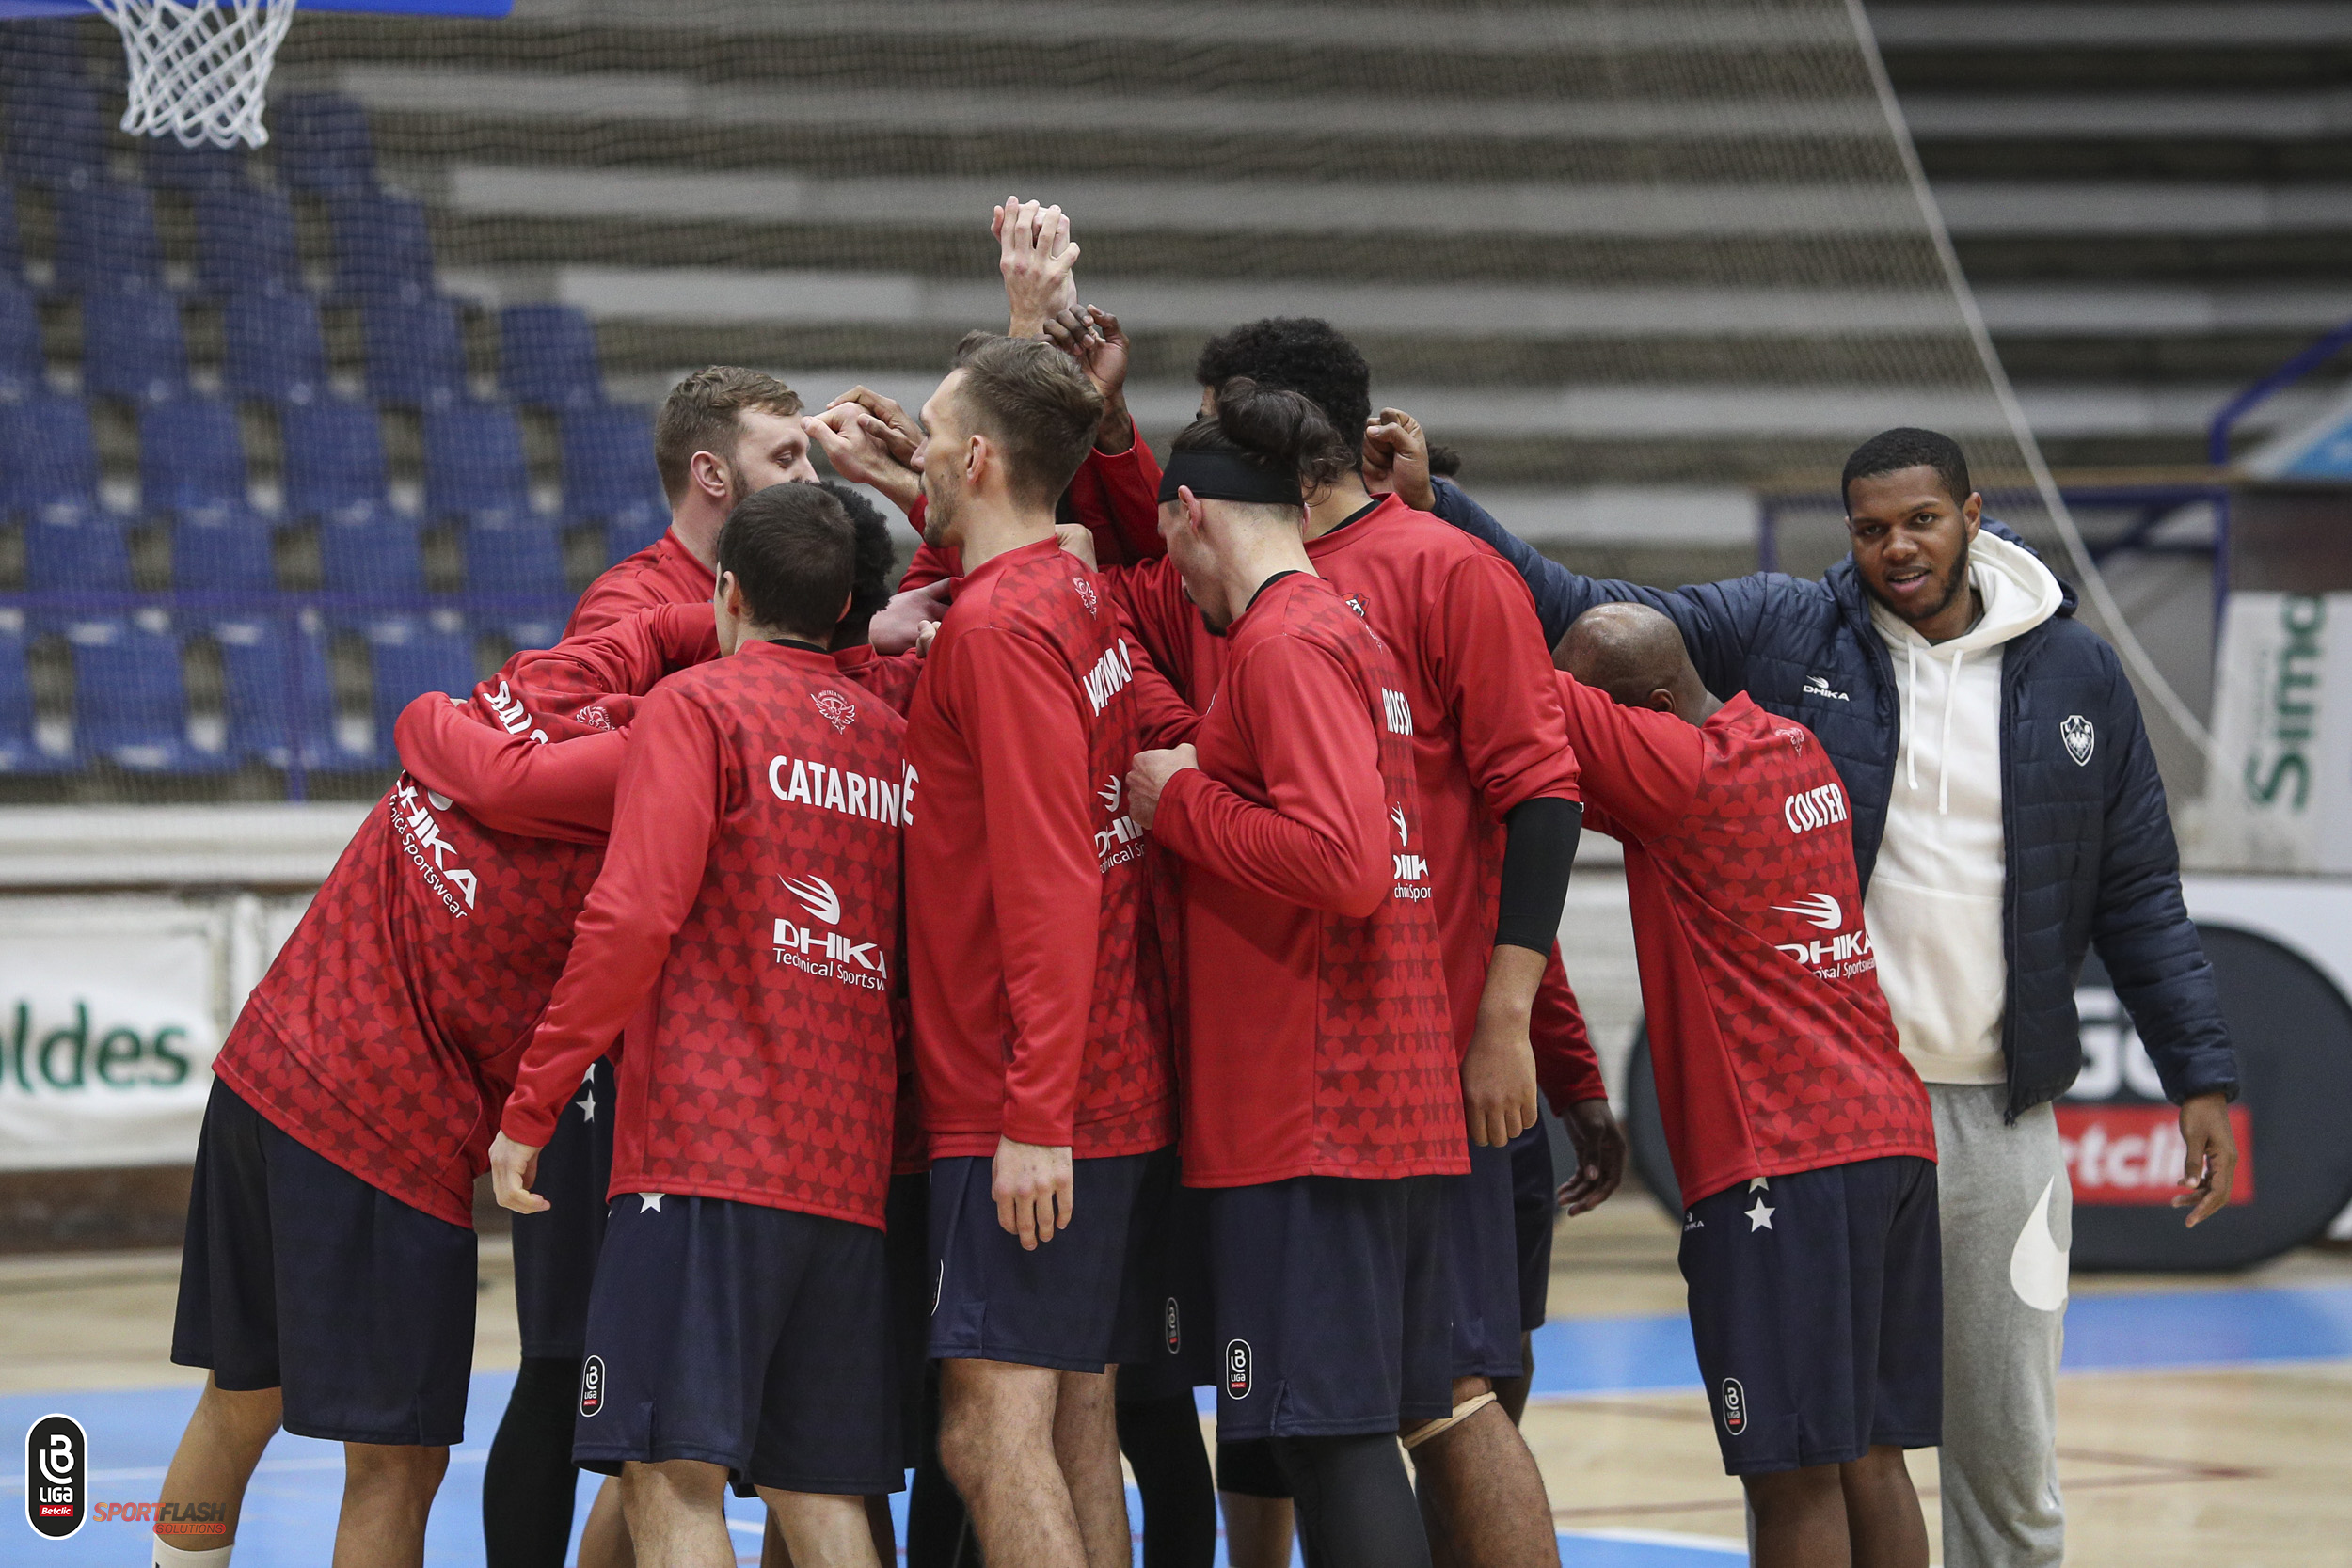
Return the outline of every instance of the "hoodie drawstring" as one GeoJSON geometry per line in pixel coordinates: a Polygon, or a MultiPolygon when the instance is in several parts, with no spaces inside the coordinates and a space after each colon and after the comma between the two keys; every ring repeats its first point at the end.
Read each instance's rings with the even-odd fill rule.
{"type": "MultiPolygon", "coordinates": [[[[1918,642],[1906,639],[1905,710],[1901,730],[1901,743],[1909,789],[1918,789],[1915,739],[1919,685],[1918,642]]],[[[1938,813],[1948,816],[1950,737],[1963,651],[1954,650],[1945,695],[1939,746],[1938,813]]]]}

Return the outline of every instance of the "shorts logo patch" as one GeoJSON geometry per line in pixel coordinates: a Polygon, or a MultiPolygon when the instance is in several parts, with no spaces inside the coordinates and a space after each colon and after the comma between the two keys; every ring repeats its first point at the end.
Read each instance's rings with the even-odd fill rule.
{"type": "Polygon", "coordinates": [[[1166,1299],[1164,1313],[1164,1338],[1167,1350],[1173,1356],[1181,1352],[1181,1330],[1179,1304],[1177,1298],[1171,1296],[1166,1299]]]}
{"type": "Polygon", "coordinates": [[[1251,1390],[1253,1379],[1251,1348],[1246,1340],[1237,1338],[1230,1341],[1225,1350],[1225,1389],[1230,1398],[1238,1399],[1247,1398],[1251,1390]]]}
{"type": "Polygon", "coordinates": [[[583,1362],[580,1412],[581,1418],[591,1418],[599,1413],[605,1402],[606,1377],[605,1366],[600,1356],[592,1354],[583,1362]]]}
{"type": "Polygon", "coordinates": [[[1737,1379],[1726,1377],[1722,1385],[1722,1406],[1724,1426],[1728,1435],[1737,1437],[1742,1434],[1747,1425],[1747,1416],[1743,1388],[1737,1379]]]}

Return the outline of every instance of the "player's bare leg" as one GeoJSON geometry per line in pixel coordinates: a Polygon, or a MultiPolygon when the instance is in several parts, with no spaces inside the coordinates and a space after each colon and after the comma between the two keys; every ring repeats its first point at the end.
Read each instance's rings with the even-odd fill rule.
{"type": "Polygon", "coordinates": [[[1087,1568],[1088,1557],[1070,1491],[1056,1452],[1056,1410],[1063,1374],[1049,1369],[961,1358],[942,1360],[941,1458],[948,1475],[966,1502],[984,1560],[992,1568],[1087,1568]]]}
{"type": "MultiPolygon", "coordinates": [[[[868,1495],[864,1500],[867,1523],[878,1561],[884,1564],[895,1563],[898,1556],[894,1521],[891,1516],[888,1497],[868,1495]]],[[[775,1510],[771,1505],[766,1515],[760,1561],[761,1568],[794,1568],[795,1559],[775,1510]]]]}
{"type": "Polygon", "coordinates": [[[596,1493],[581,1534],[577,1558],[578,1568],[635,1568],[636,1558],[623,1510],[621,1484],[617,1477],[606,1477],[596,1493]]]}
{"type": "Polygon", "coordinates": [[[1262,1497],[1243,1493],[1221,1492],[1217,1495],[1223,1514],[1228,1557],[1232,1568],[1288,1568],[1293,1554],[1294,1507],[1289,1499],[1262,1497]]]}
{"type": "MultiPolygon", "coordinates": [[[[1427,1527],[1434,1560],[1463,1568],[1557,1568],[1557,1536],[1541,1474],[1518,1430],[1499,1404],[1490,1403],[1412,1449],[1422,1515],[1427,1527]]],[[[1486,1378],[1455,1379],[1453,1395],[1456,1407],[1492,1390],[1486,1378]]]]}
{"type": "Polygon", "coordinates": [[[664,1568],[735,1568],[736,1553],[723,1512],[727,1471],[720,1465],[698,1461],[674,1460],[649,1463],[630,1461],[624,1465],[621,1480],[621,1499],[638,1560],[664,1568]]]}
{"type": "Polygon", "coordinates": [[[1924,1568],[1929,1560],[1929,1546],[1922,1512],[1899,1447],[1877,1446],[1860,1460],[1838,1466],[1853,1562],[1857,1568],[1924,1568]]]}
{"type": "Polygon", "coordinates": [[[769,1504],[769,1530],[781,1535],[790,1561],[800,1568],[881,1568],[866,1497],[797,1493],[761,1487],[758,1495],[769,1504]]]}
{"type": "Polygon", "coordinates": [[[1115,1366],[1099,1374],[1059,1372],[1054,1429],[1055,1452],[1068,1490],[1090,1568],[1122,1568],[1133,1560],[1133,1544],[1116,1423],[1115,1366]]]}
{"type": "Polygon", "coordinates": [[[280,1390],[226,1391],[216,1387],[208,1372],[205,1386],[169,1465],[159,1501],[156,1534],[165,1544],[184,1551],[203,1552],[233,1545],[243,1495],[264,1449],[278,1430],[282,1406],[280,1390]],[[226,1533],[183,1533],[176,1525],[226,1523],[226,1533]],[[208,1509],[222,1511],[214,1519],[202,1516],[208,1509]]]}
{"type": "Polygon", "coordinates": [[[1849,1568],[1854,1560],[1850,1548],[1845,1500],[1837,1466],[1826,1465],[1741,1478],[1754,1519],[1754,1568],[1849,1568]]]}
{"type": "Polygon", "coordinates": [[[1532,1334],[1522,1332],[1521,1372],[1516,1376],[1491,1379],[1498,1403],[1504,1409],[1514,1426],[1520,1425],[1532,1387],[1534,1362],[1532,1334]]]}
{"type": "Polygon", "coordinates": [[[433,1500],[447,1469],[449,1450],[446,1447],[346,1443],[344,1488],[333,1558],[334,1568],[419,1568],[423,1559],[425,1527],[433,1500]]]}

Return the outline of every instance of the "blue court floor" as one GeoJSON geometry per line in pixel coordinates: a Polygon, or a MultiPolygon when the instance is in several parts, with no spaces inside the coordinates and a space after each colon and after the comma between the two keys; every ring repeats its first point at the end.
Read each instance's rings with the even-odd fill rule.
{"type": "MultiPolygon", "coordinates": [[[[2065,1367],[2070,1375],[2352,1359],[2352,1286],[2328,1285],[2077,1296],[2068,1307],[2065,1367]]],[[[151,1500],[196,1393],[188,1386],[0,1397],[0,1432],[20,1432],[52,1411],[73,1416],[89,1434],[94,1502],[151,1500]]],[[[1535,1396],[1553,1400],[1697,1387],[1687,1325],[1679,1316],[1557,1320],[1536,1335],[1535,1396]]],[[[281,1435],[265,1458],[247,1497],[236,1568],[316,1568],[331,1537],[341,1489],[341,1454],[336,1445],[281,1435]]],[[[484,1373],[473,1379],[469,1444],[456,1450],[431,1527],[426,1560],[438,1568],[474,1568],[482,1562],[478,1492],[486,1445],[511,1384],[511,1373],[484,1373]]],[[[71,1542],[49,1543],[32,1532],[22,1513],[23,1477],[12,1462],[0,1481],[9,1517],[0,1531],[0,1561],[63,1568],[144,1562],[147,1525],[92,1521],[71,1542]]],[[[1562,1532],[1563,1568],[1708,1568],[1745,1554],[1688,1537],[1641,1530],[1562,1532]]],[[[760,1527],[756,1504],[729,1505],[744,1551],[755,1553],[760,1527]]]]}

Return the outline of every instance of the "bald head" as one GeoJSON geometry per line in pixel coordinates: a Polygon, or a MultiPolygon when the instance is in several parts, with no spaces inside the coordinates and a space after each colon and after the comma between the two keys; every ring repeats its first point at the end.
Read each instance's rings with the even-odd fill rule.
{"type": "Polygon", "coordinates": [[[1668,616],[1637,603],[1606,603],[1587,610],[1572,624],[1555,650],[1555,665],[1584,685],[1604,691],[1617,704],[1671,712],[1696,725],[1717,705],[1692,664],[1681,634],[1668,616]]]}

